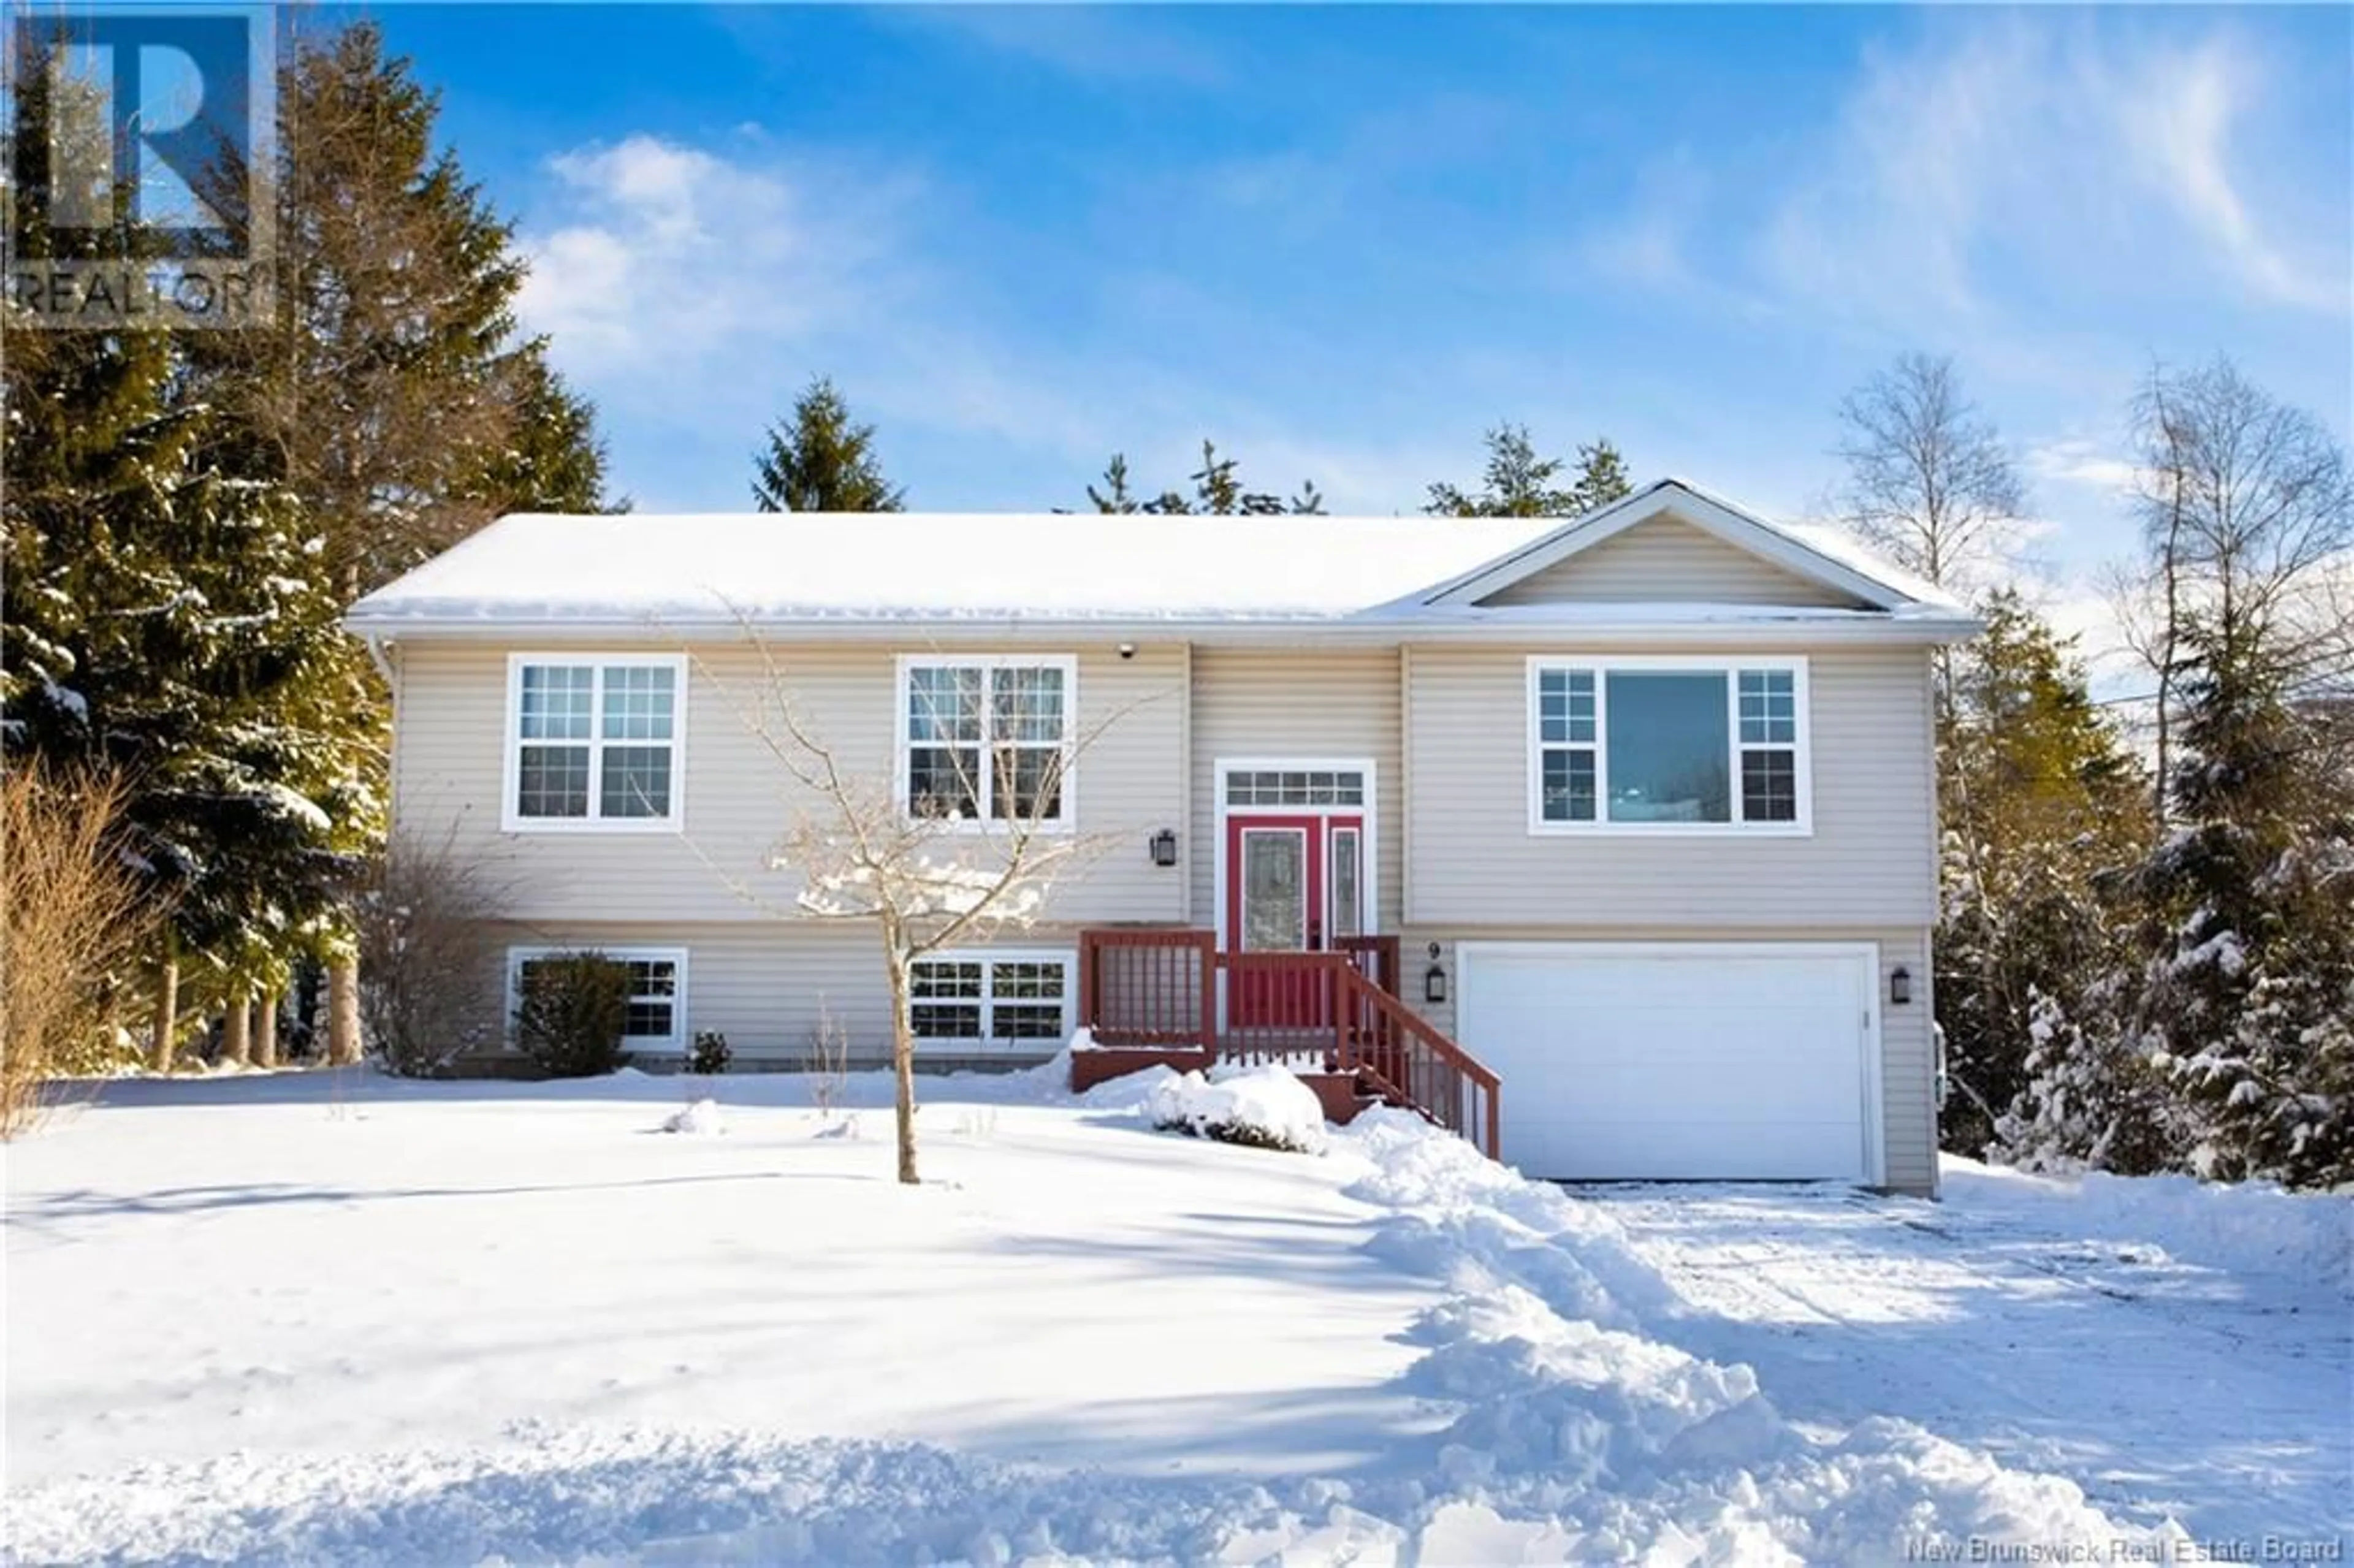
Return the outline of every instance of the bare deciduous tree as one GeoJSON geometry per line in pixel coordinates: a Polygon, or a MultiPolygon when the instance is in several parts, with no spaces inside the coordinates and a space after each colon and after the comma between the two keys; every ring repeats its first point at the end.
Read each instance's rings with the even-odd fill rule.
{"type": "Polygon", "coordinates": [[[1951,359],[1910,352],[1843,398],[1839,413],[1844,434],[1837,450],[1849,472],[1835,500],[1843,520],[1861,539],[1914,575],[1967,596],[2020,545],[2019,518],[2027,500],[2024,485],[1995,428],[1965,396],[1951,359]]]}
{"type": "Polygon", "coordinates": [[[1000,743],[984,719],[998,697],[966,688],[919,698],[942,743],[928,752],[928,779],[906,799],[888,760],[868,767],[839,751],[806,719],[775,653],[755,635],[764,677],[755,700],[737,704],[748,729],[797,789],[799,809],[771,856],[771,868],[797,873],[803,883],[788,908],[729,876],[739,896],[783,916],[868,924],[879,936],[889,984],[898,1181],[917,1184],[911,971],[926,954],[1033,926],[1059,878],[1109,847],[1106,836],[1081,834],[1064,820],[1060,806],[1072,764],[1126,709],[1083,731],[1057,725],[1061,744],[1040,747],[1000,743]]]}
{"type": "Polygon", "coordinates": [[[2157,790],[2163,817],[2177,684],[2184,672],[2183,633],[2194,620],[2205,623],[2216,642],[2257,652],[2287,691],[2320,700],[2343,694],[2354,672],[2354,630],[2347,615],[2354,570],[2354,482],[2342,448],[2313,416],[2280,402],[2245,378],[2228,358],[2187,370],[2155,369],[2133,405],[2140,471],[2137,498],[2147,548],[2145,573],[2126,586],[2129,644],[2157,677],[2157,790]]]}
{"type": "Polygon", "coordinates": [[[17,761],[0,780],[0,1139],[25,1129],[39,1118],[42,1083],[52,1073],[93,1065],[106,1022],[106,990],[149,938],[155,917],[124,857],[123,787],[111,774],[60,774],[37,762],[17,761]]]}
{"type": "Polygon", "coordinates": [[[500,917],[511,889],[492,867],[457,853],[454,828],[437,841],[410,832],[396,833],[362,891],[357,912],[359,955],[357,998],[366,1039],[391,1071],[406,1075],[432,1075],[465,1052],[495,1043],[498,1030],[496,999],[484,993],[494,951],[490,925],[500,917]]]}
{"type": "MultiPolygon", "coordinates": [[[[1908,352],[1843,399],[1839,415],[1845,432],[1838,452],[1847,464],[1847,478],[1835,501],[1845,523],[1859,537],[1911,573],[1960,596],[1988,586],[2018,545],[2025,489],[1995,428],[1965,396],[1951,359],[1908,352]]],[[[1931,654],[1940,792],[1966,821],[1972,813],[1967,778],[1952,766],[1957,703],[1952,651],[1939,646],[1931,654]]],[[[1976,844],[1967,844],[1957,870],[1978,890],[1985,880],[1976,844]]]]}

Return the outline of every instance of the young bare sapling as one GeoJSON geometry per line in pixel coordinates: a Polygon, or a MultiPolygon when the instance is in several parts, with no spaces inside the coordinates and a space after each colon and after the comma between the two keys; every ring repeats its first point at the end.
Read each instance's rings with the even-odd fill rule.
{"type": "Polygon", "coordinates": [[[831,1126],[836,1107],[842,1104],[847,1087],[849,1044],[847,1030],[829,1008],[821,994],[817,1019],[811,1024],[802,1065],[811,1103],[820,1113],[821,1122],[831,1126]]]}
{"type": "Polygon", "coordinates": [[[739,895],[785,916],[864,926],[879,938],[889,991],[898,1181],[917,1184],[912,995],[915,969],[928,955],[1033,927],[1059,880],[1108,848],[1115,835],[1081,833],[1066,810],[1066,781],[1076,760],[1135,704],[1083,727],[1071,711],[1064,671],[1052,663],[943,664],[909,687],[907,767],[900,769],[890,754],[868,757],[837,747],[808,719],[780,660],[748,625],[747,635],[758,655],[762,681],[753,702],[737,704],[747,727],[785,776],[792,803],[791,822],[774,848],[769,868],[796,874],[800,887],[788,906],[728,876],[739,895]]]}

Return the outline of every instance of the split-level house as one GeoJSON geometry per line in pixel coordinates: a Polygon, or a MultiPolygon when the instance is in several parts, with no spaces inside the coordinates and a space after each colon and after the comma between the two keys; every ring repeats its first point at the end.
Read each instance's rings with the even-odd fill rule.
{"type": "Polygon", "coordinates": [[[793,914],[797,873],[775,851],[804,799],[747,720],[747,698],[777,683],[843,768],[885,781],[910,813],[952,802],[981,824],[1025,810],[1102,847],[1055,883],[1033,925],[919,966],[912,1013],[926,1065],[1044,1061],[1084,1023],[1097,1041],[1236,1054],[1254,1040],[1333,1040],[1400,1097],[1481,1139],[1495,1118],[1503,1159],[1541,1178],[1825,1178],[1921,1193],[1934,1190],[1936,1074],[1929,961],[1937,863],[1930,672],[1933,650],[1977,629],[1958,605],[1829,535],[1769,520],[1673,480],[1579,519],[960,515],[510,516],[357,604],[349,616],[394,687],[393,805],[398,831],[496,866],[505,916],[490,947],[508,980],[544,952],[592,947],[631,963],[631,1046],[642,1061],[678,1056],[697,1031],[724,1031],[741,1065],[795,1066],[828,1022],[862,1062],[886,1056],[891,1004],[874,930],[793,914]],[[1066,772],[1020,765],[1025,747],[1066,758],[1066,772]]]}

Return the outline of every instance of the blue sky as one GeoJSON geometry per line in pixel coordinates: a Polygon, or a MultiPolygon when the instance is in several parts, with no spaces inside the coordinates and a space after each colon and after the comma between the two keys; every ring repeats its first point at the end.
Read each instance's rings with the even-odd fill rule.
{"type": "Polygon", "coordinates": [[[1384,7],[390,7],[380,13],[391,44],[444,92],[443,131],[535,257],[525,314],[603,413],[620,485],[651,509],[739,508],[760,429],[816,371],[837,377],[918,507],[1008,509],[1073,505],[1114,449],[1150,483],[1180,479],[1208,433],[1267,489],[1315,479],[1338,510],[1411,511],[1432,479],[1474,477],[1483,428],[1510,418],[1557,450],[1607,433],[1642,477],[1674,471],[1778,513],[1808,513],[1832,482],[1840,395],[1903,349],[1948,354],[2021,457],[2063,598],[2130,542],[2117,501],[2124,401],[2152,364],[2231,352],[2258,379],[2345,430],[2354,416],[2353,25],[2345,8],[1384,7]]]}

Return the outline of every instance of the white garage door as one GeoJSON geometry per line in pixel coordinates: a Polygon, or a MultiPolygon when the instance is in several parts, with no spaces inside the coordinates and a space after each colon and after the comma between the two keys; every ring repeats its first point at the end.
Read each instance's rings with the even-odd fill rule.
{"type": "Polygon", "coordinates": [[[1878,1179],[1866,1107],[1875,1092],[1877,955],[1868,945],[1483,943],[1459,948],[1458,1036],[1466,1049],[1501,1075],[1501,1157],[1528,1175],[1557,1179],[1878,1179]]]}

